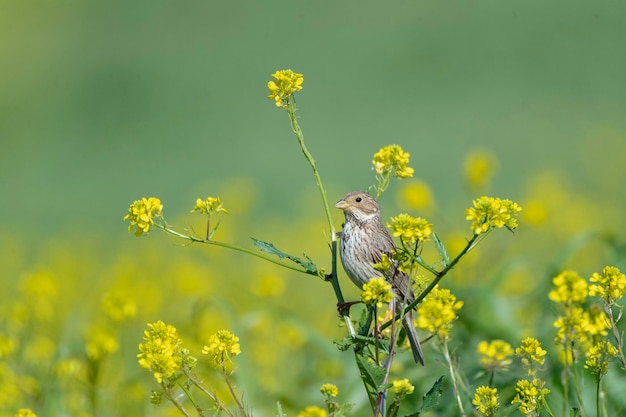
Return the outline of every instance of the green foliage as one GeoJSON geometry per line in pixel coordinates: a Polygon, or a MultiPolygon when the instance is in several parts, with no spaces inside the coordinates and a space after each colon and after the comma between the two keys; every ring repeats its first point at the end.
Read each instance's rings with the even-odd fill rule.
{"type": "Polygon", "coordinates": [[[319,275],[320,273],[318,268],[308,256],[304,254],[304,259],[293,256],[286,253],[278,249],[271,243],[265,242],[254,238],[250,238],[253,240],[254,245],[264,252],[277,256],[281,259],[288,259],[293,262],[303,267],[306,273],[313,275],[319,275]]]}
{"type": "Polygon", "coordinates": [[[443,393],[443,384],[444,376],[440,376],[435,382],[431,388],[424,394],[422,404],[420,408],[421,412],[427,411],[432,409],[439,404],[439,401],[443,393]]]}

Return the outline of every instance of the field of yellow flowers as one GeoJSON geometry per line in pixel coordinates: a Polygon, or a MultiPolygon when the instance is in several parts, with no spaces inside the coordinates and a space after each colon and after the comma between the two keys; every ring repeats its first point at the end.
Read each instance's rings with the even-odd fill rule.
{"type": "MultiPolygon", "coordinates": [[[[224,184],[219,197],[198,198],[186,212],[169,214],[167,202],[153,197],[136,200],[126,212],[120,207],[119,228],[134,231],[103,242],[84,234],[41,241],[33,248],[17,233],[4,239],[1,254],[6,275],[17,277],[2,291],[0,340],[0,415],[132,416],[214,415],[285,415],[316,416],[368,415],[372,411],[362,384],[372,377],[345,348],[346,321],[339,318],[334,293],[324,274],[331,271],[330,241],[321,203],[316,216],[307,199],[300,216],[290,218],[255,215],[254,179],[224,184]],[[303,275],[310,263],[324,269],[303,275]],[[296,258],[292,269],[280,268],[296,258]]],[[[519,190],[511,190],[519,204],[483,196],[497,168],[497,157],[481,149],[467,155],[463,178],[467,193],[441,207],[437,192],[408,169],[409,153],[396,146],[383,148],[372,158],[385,219],[398,237],[420,243],[418,258],[426,261],[416,285],[428,284],[444,250],[453,257],[479,236],[490,235],[461,259],[419,305],[417,323],[423,343],[427,366],[416,366],[402,349],[388,371],[388,415],[536,415],[620,415],[626,408],[621,390],[624,373],[622,302],[626,281],[619,268],[624,268],[623,214],[618,208],[621,200],[579,193],[569,177],[557,171],[538,172],[519,190]],[[397,181],[384,176],[392,163],[397,181]],[[438,236],[436,243],[429,239],[433,230],[438,236]],[[412,215],[428,219],[411,222],[412,215]]],[[[338,269],[339,281],[348,301],[359,299],[359,293],[338,269]]],[[[390,298],[372,293],[361,299],[383,306],[390,298]]],[[[287,107],[295,88],[276,100],[277,107],[287,107]]],[[[330,214],[331,227],[341,230],[341,215],[330,214]]],[[[333,202],[343,194],[329,195],[333,202]]]]}
{"type": "Polygon", "coordinates": [[[626,202],[624,164],[626,157],[625,8],[618,2],[553,1],[495,2],[368,1],[316,2],[236,2],[108,2],[4,2],[0,20],[0,53],[3,63],[0,100],[0,417],[236,416],[319,417],[476,417],[491,416],[610,417],[626,415],[623,298],[626,287],[626,202]],[[345,217],[334,205],[351,190],[369,191],[381,205],[383,222],[399,247],[375,264],[386,277],[398,269],[411,276],[417,300],[413,316],[426,364],[416,364],[398,319],[403,313],[384,278],[374,278],[360,290],[349,280],[335,251],[345,217]]]}

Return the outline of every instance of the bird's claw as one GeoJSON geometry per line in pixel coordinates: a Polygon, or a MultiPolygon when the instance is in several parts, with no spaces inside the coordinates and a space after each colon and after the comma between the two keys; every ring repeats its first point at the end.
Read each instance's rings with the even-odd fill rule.
{"type": "Polygon", "coordinates": [[[343,314],[344,312],[349,314],[349,311],[352,306],[356,304],[361,303],[361,301],[353,301],[351,302],[338,302],[337,305],[337,309],[340,316],[341,316],[345,315],[343,314]]]}

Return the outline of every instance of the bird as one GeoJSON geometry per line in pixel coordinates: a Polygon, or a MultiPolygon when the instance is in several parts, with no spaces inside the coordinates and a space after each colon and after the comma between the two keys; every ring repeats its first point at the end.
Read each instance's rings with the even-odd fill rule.
{"type": "MultiPolygon", "coordinates": [[[[345,272],[354,284],[360,288],[372,278],[384,276],[384,274],[374,269],[374,265],[382,260],[382,255],[387,254],[390,260],[395,247],[392,237],[382,223],[380,206],[374,198],[366,192],[356,191],[347,194],[334,206],[343,211],[345,218],[340,240],[340,256],[345,272]]],[[[398,311],[415,299],[409,276],[405,273],[396,269],[391,276],[384,277],[390,282],[396,298],[398,311]]],[[[415,362],[424,365],[423,352],[413,323],[412,312],[407,312],[404,316],[402,324],[409,341],[415,362]]]]}

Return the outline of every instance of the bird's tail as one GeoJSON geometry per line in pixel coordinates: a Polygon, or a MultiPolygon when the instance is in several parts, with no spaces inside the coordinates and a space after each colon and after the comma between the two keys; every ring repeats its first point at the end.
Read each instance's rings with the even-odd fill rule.
{"type": "Polygon", "coordinates": [[[416,330],[413,324],[412,314],[410,313],[405,314],[403,320],[403,326],[411,347],[411,348],[415,362],[424,365],[424,358],[419,339],[417,335],[416,330]]]}

